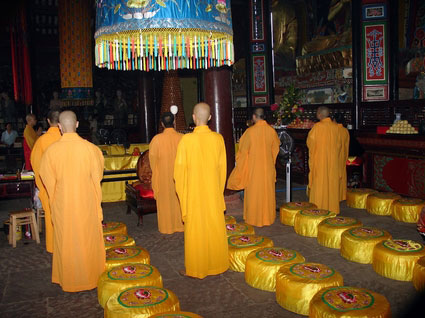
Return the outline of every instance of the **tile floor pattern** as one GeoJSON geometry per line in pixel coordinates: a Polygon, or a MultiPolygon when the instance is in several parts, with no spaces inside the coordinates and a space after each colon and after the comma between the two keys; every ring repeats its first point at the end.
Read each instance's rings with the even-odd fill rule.
{"type": "MultiPolygon", "coordinates": [[[[138,228],[135,213],[127,216],[125,202],[104,204],[104,218],[108,221],[120,221],[127,224],[129,235],[135,238],[137,244],[147,249],[151,256],[151,264],[158,268],[164,280],[164,287],[173,290],[179,298],[182,310],[194,312],[206,317],[302,317],[281,308],[275,301],[275,293],[258,290],[247,285],[244,280],[244,274],[228,271],[223,274],[201,280],[186,278],[179,275],[178,271],[184,268],[184,255],[183,234],[163,235],[157,231],[156,214],[145,216],[143,226],[138,228]]],[[[5,234],[1,230],[0,237],[0,317],[16,318],[21,317],[59,317],[103,317],[103,309],[98,305],[96,290],[77,293],[64,293],[58,285],[50,283],[51,265],[51,256],[45,251],[43,234],[41,244],[37,245],[34,241],[21,240],[15,249],[8,245],[5,234]]],[[[368,288],[386,296],[391,305],[393,317],[397,317],[417,295],[411,282],[400,282],[382,277],[374,272],[371,265],[363,265],[347,261],[340,256],[338,250],[320,246],[314,238],[303,237],[296,234],[292,227],[282,225],[277,217],[276,222],[269,227],[255,228],[256,233],[269,237],[274,241],[275,245],[297,250],[309,261],[327,264],[342,274],[346,285],[368,288]]],[[[341,215],[359,218],[365,225],[378,227],[387,230],[396,238],[409,239],[420,241],[415,225],[398,222],[389,217],[369,215],[366,211],[347,208],[343,202],[341,215]]],[[[8,219],[8,212],[28,206],[29,200],[0,200],[0,222],[8,219]]],[[[228,213],[235,216],[238,221],[242,221],[242,204],[233,204],[228,213]]],[[[306,199],[304,191],[293,191],[293,201],[306,199]]],[[[278,192],[276,205],[280,206],[285,200],[285,192],[278,192]]],[[[277,188],[283,188],[283,184],[278,184],[277,188]]]]}

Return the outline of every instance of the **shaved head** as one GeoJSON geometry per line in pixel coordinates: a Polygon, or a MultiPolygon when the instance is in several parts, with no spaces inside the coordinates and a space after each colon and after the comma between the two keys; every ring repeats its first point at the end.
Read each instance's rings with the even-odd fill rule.
{"type": "Polygon", "coordinates": [[[26,121],[29,126],[34,127],[36,123],[36,116],[33,114],[27,114],[26,117],[26,121]]]}
{"type": "Polygon", "coordinates": [[[71,111],[64,111],[60,113],[59,120],[59,128],[61,129],[62,133],[75,133],[78,126],[78,123],[77,118],[75,113],[71,111]]]}
{"type": "Polygon", "coordinates": [[[210,106],[207,104],[203,102],[196,104],[193,110],[193,119],[196,126],[206,125],[210,119],[211,117],[210,110],[210,106]]]}
{"type": "Polygon", "coordinates": [[[252,119],[254,122],[255,123],[260,120],[264,120],[265,116],[264,109],[260,108],[256,108],[253,113],[253,117],[252,119]]]}
{"type": "Polygon", "coordinates": [[[329,117],[330,111],[328,107],[324,106],[319,106],[317,110],[317,118],[320,120],[324,119],[328,117],[329,117]]]}
{"type": "Polygon", "coordinates": [[[59,121],[60,112],[56,110],[52,110],[48,112],[47,119],[50,126],[56,127],[58,125],[59,121]]]}

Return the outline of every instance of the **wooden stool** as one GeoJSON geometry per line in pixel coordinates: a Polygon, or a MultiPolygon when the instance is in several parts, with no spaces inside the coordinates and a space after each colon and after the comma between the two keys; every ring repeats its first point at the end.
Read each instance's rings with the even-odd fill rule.
{"type": "Polygon", "coordinates": [[[39,235],[39,231],[34,211],[30,209],[26,209],[28,210],[12,212],[10,213],[9,236],[9,244],[12,244],[13,247],[16,247],[16,230],[17,226],[26,225],[31,225],[32,238],[36,240],[37,244],[41,243],[40,242],[39,235]]]}
{"type": "Polygon", "coordinates": [[[39,233],[42,233],[42,229],[43,227],[41,223],[42,220],[40,219],[45,218],[45,212],[41,207],[40,209],[36,209],[36,214],[37,224],[39,228],[39,233]]]}

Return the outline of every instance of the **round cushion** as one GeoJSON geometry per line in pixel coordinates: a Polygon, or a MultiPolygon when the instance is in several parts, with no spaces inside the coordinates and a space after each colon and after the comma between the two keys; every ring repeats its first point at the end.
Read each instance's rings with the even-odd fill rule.
{"type": "Polygon", "coordinates": [[[106,303],[104,314],[104,318],[128,318],[132,317],[143,318],[152,316],[152,315],[169,311],[176,311],[180,310],[180,305],[177,296],[170,290],[158,287],[150,286],[135,286],[113,294],[106,303]]]}
{"type": "Polygon", "coordinates": [[[170,312],[166,312],[158,314],[153,315],[148,318],[166,318],[170,317],[183,318],[202,318],[201,316],[194,313],[182,311],[168,311],[170,312]]]}
{"type": "Polygon", "coordinates": [[[236,220],[234,216],[229,215],[225,215],[225,223],[228,224],[232,224],[236,223],[236,220]]]}
{"type": "Polygon", "coordinates": [[[331,268],[325,265],[316,263],[298,263],[288,266],[282,266],[276,276],[276,299],[279,305],[292,312],[303,315],[308,315],[309,311],[309,304],[314,295],[323,288],[334,286],[343,286],[343,277],[337,272],[331,268]]]}
{"type": "Polygon", "coordinates": [[[369,195],[377,192],[376,190],[365,188],[349,188],[347,189],[346,200],[346,205],[352,208],[362,209],[366,209],[366,202],[367,198],[369,195]]]}
{"type": "Polygon", "coordinates": [[[282,266],[306,261],[302,255],[295,251],[279,247],[268,247],[256,250],[250,253],[247,258],[245,266],[245,280],[247,284],[255,288],[267,291],[276,291],[276,274],[282,266]]]}
{"type": "Polygon", "coordinates": [[[413,279],[412,277],[413,284],[416,290],[421,291],[425,290],[425,257],[420,257],[422,258],[418,259],[414,266],[413,273],[413,279]]]}
{"type": "Polygon", "coordinates": [[[366,209],[369,213],[377,215],[391,215],[392,209],[392,205],[394,201],[401,198],[401,196],[394,193],[388,192],[379,192],[369,195],[366,201],[366,209]]]}
{"type": "Polygon", "coordinates": [[[419,219],[420,214],[423,207],[425,207],[425,201],[420,199],[412,198],[401,198],[393,202],[392,209],[392,216],[395,220],[408,223],[417,223],[419,219]]]}
{"type": "Polygon", "coordinates": [[[299,211],[306,209],[313,209],[318,207],[314,204],[309,202],[288,202],[283,204],[280,208],[280,222],[285,225],[294,226],[294,222],[295,216],[299,211]]]}
{"type": "Polygon", "coordinates": [[[106,250],[106,270],[109,270],[116,266],[128,263],[135,263],[150,264],[150,256],[147,250],[141,247],[137,246],[123,246],[117,247],[110,248],[106,250]]]}
{"type": "Polygon", "coordinates": [[[104,222],[106,223],[102,223],[103,229],[103,234],[106,235],[111,235],[118,234],[127,235],[127,228],[125,224],[120,222],[104,222]]]}
{"type": "Polygon", "coordinates": [[[311,300],[309,312],[309,318],[317,318],[321,317],[332,318],[337,318],[342,317],[347,318],[351,317],[362,318],[366,317],[371,318],[387,318],[391,317],[390,305],[387,299],[382,295],[366,289],[354,287],[342,286],[337,287],[330,287],[320,290],[311,300]]]}
{"type": "Polygon", "coordinates": [[[341,244],[341,236],[344,231],[351,228],[355,227],[362,226],[362,222],[361,222],[354,218],[337,216],[338,217],[329,218],[324,220],[319,223],[318,228],[318,232],[317,239],[319,244],[326,247],[339,249],[341,244]]]}
{"type": "Polygon", "coordinates": [[[234,235],[229,237],[228,238],[229,260],[230,265],[229,268],[234,271],[241,272],[245,272],[245,266],[246,260],[248,256],[251,252],[264,247],[273,247],[273,241],[267,237],[256,235],[234,235]]]}
{"type": "Polygon", "coordinates": [[[226,224],[226,228],[227,236],[236,235],[240,235],[255,234],[254,227],[248,224],[234,223],[236,224],[226,224]]]}
{"type": "Polygon", "coordinates": [[[373,259],[373,250],[376,245],[381,242],[391,238],[391,235],[386,231],[371,227],[359,227],[350,229],[343,232],[341,236],[341,241],[340,252],[341,256],[350,261],[365,264],[371,264],[373,259]]]}
{"type": "Polygon", "coordinates": [[[113,235],[107,234],[108,235],[104,235],[104,241],[105,247],[106,249],[118,246],[134,246],[136,245],[134,239],[126,235],[118,234],[113,235]]]}
{"type": "Polygon", "coordinates": [[[114,293],[136,286],[150,286],[163,287],[162,278],[158,270],[154,267],[148,264],[132,263],[125,263],[127,264],[120,265],[104,272],[99,279],[97,289],[99,304],[104,308],[108,300],[114,293]]]}
{"type": "Polygon", "coordinates": [[[418,259],[425,256],[425,250],[422,244],[409,240],[402,240],[390,239],[376,245],[373,252],[373,268],[375,272],[385,277],[396,280],[407,281],[412,281],[413,277],[413,268],[418,259]]]}
{"type": "Polygon", "coordinates": [[[318,232],[317,228],[320,222],[328,218],[334,217],[337,215],[330,211],[322,209],[305,209],[307,210],[302,210],[297,213],[295,217],[294,225],[294,229],[296,233],[303,236],[312,237],[317,237],[318,232]]]}

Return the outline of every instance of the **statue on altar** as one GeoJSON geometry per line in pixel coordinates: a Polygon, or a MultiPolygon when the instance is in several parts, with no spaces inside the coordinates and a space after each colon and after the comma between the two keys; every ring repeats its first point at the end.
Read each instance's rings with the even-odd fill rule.
{"type": "Polygon", "coordinates": [[[122,95],[122,92],[119,88],[116,92],[116,97],[114,101],[114,120],[115,126],[119,127],[124,126],[127,124],[128,110],[127,104],[125,100],[122,95]]]}

